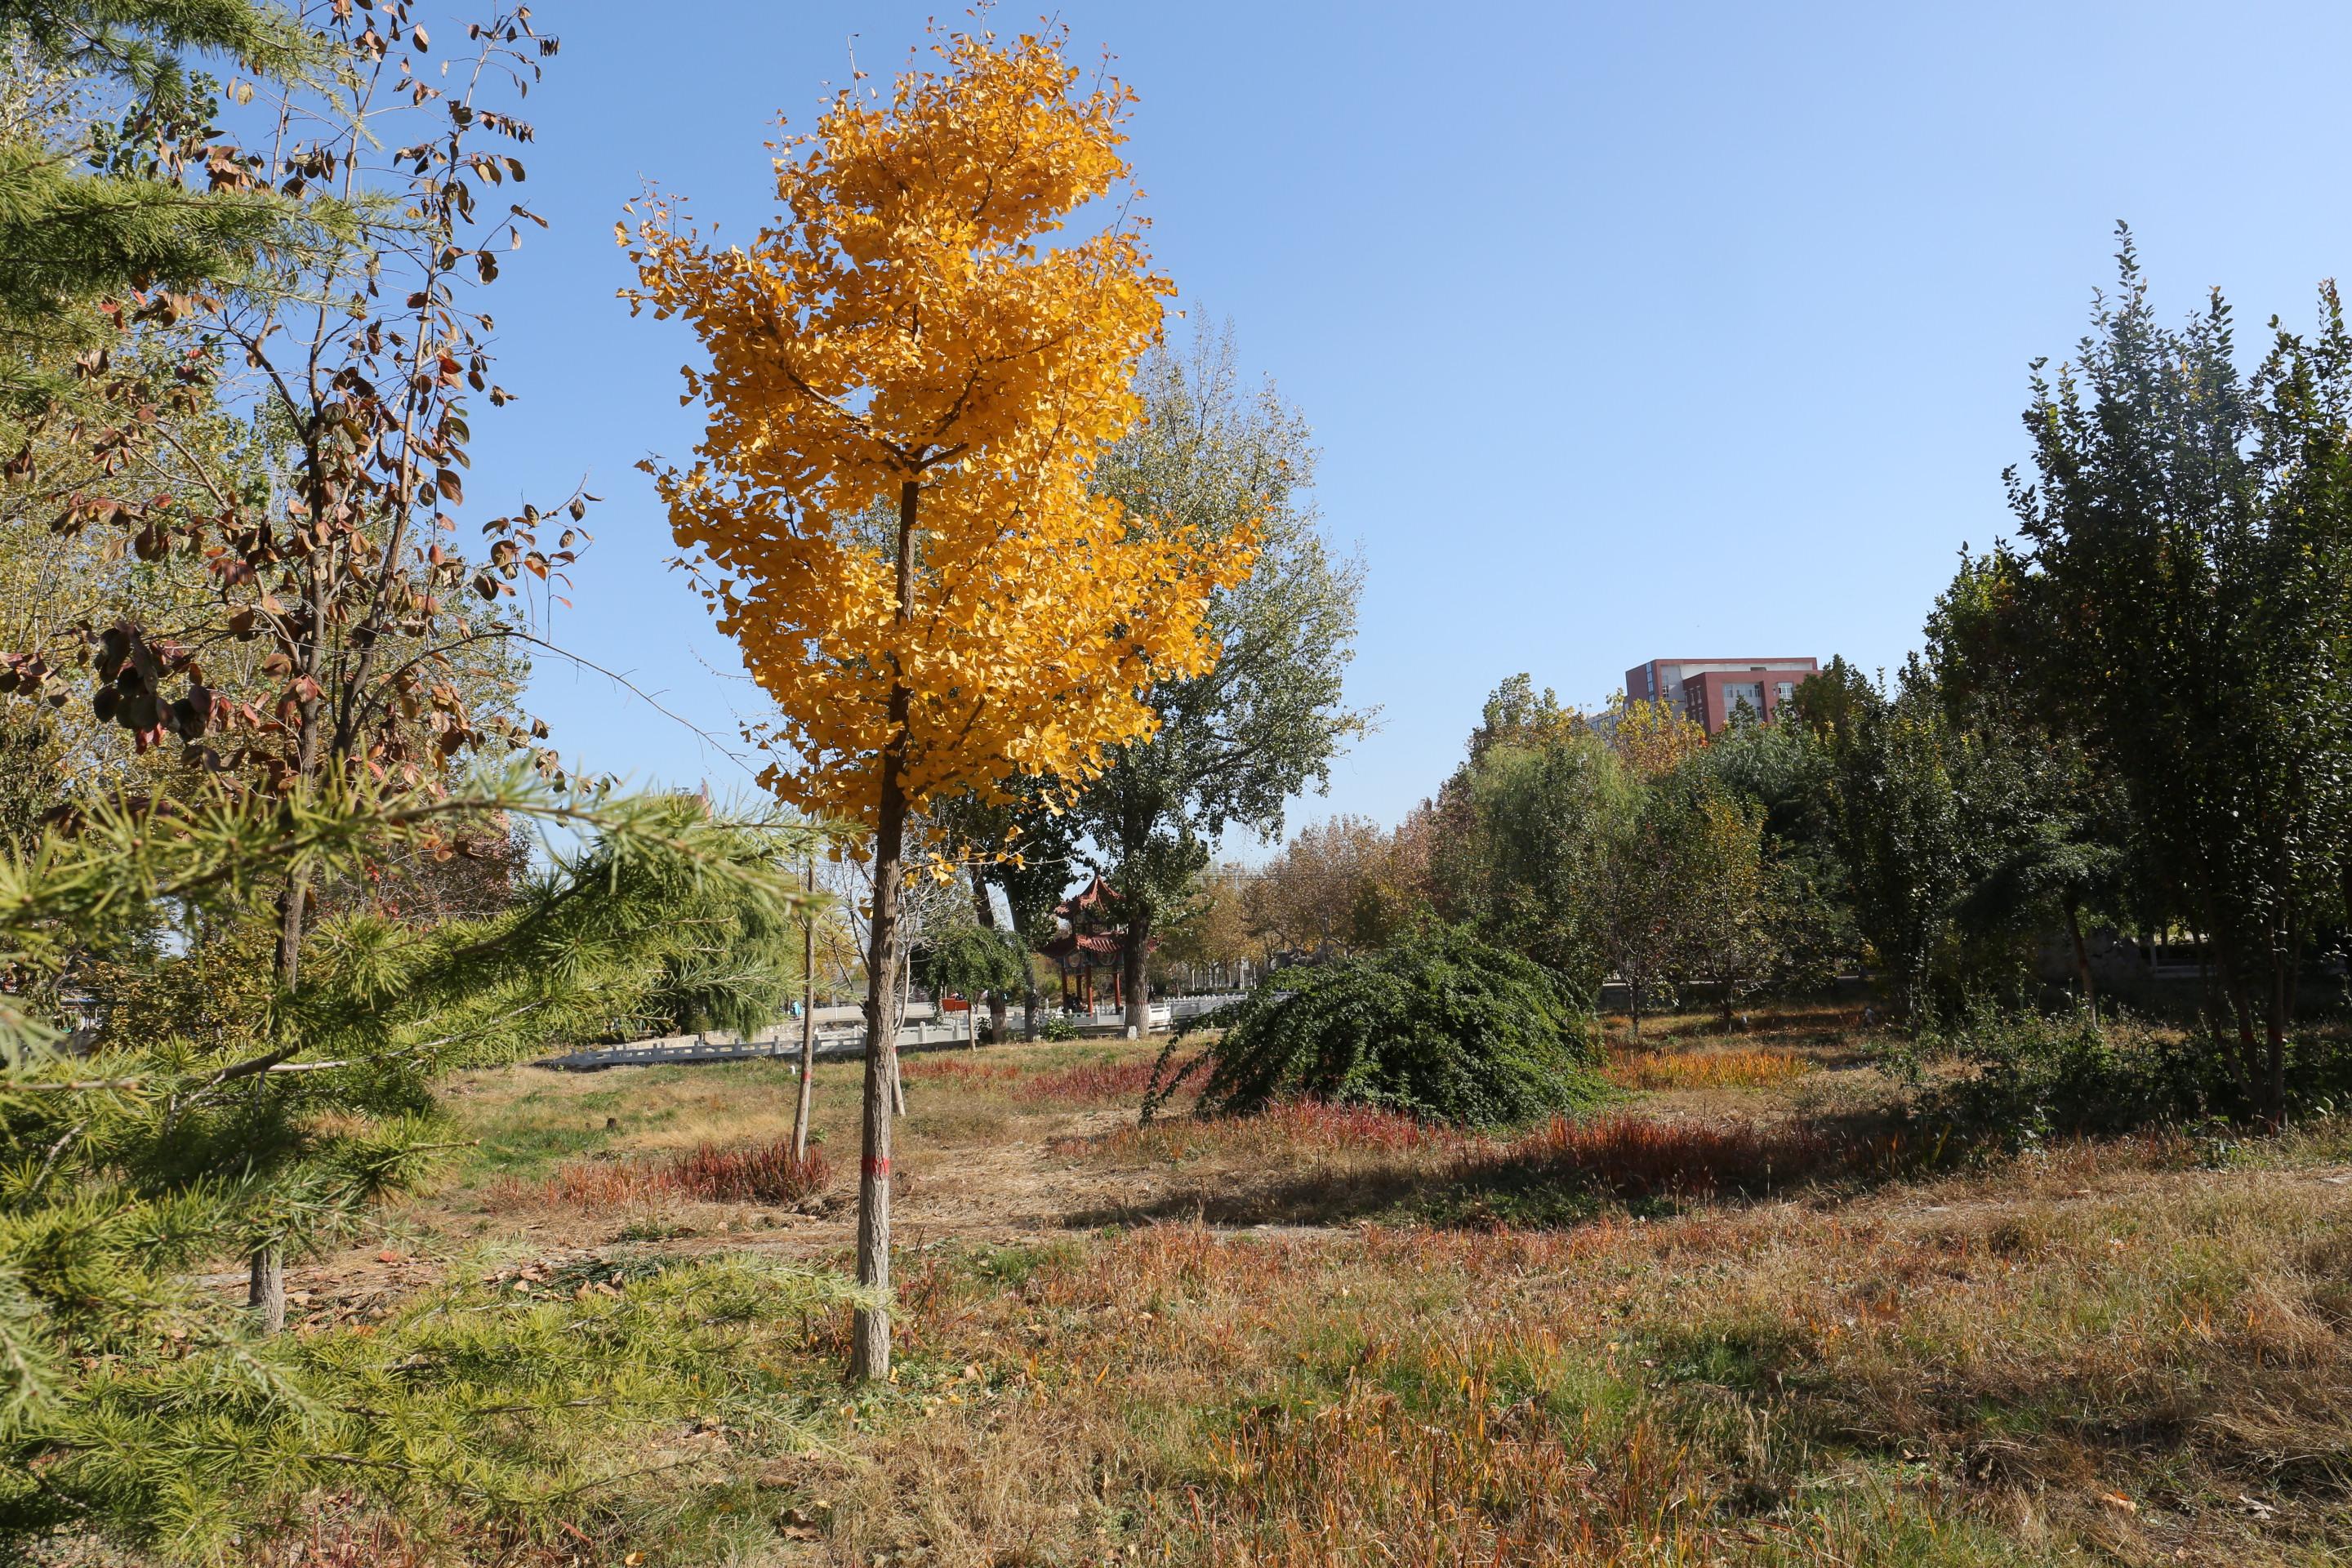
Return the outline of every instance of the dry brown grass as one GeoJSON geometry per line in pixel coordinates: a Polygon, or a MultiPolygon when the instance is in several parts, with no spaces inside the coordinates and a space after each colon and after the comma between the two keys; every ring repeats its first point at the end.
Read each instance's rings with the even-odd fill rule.
{"type": "Polygon", "coordinates": [[[921,1265],[909,1367],[981,1367],[996,1397],[933,1406],[845,1474],[835,1560],[919,1544],[940,1563],[1082,1561],[1129,1543],[1181,1560],[1241,1563],[2040,1562],[2085,1550],[2113,1561],[2316,1564],[2352,1546],[2344,1482],[2352,1444],[2352,1363],[2342,1190],[2306,1173],[2170,1172],[2131,1149],[2072,1151],[2048,1169],[1947,1181],[1838,1211],[1778,1206],[1539,1232],[1376,1227],[1328,1239],[1258,1240],[1166,1224],[1049,1258],[1011,1289],[990,1259],[938,1256],[921,1265]]]}
{"type": "Polygon", "coordinates": [[[1300,1223],[1439,1216],[1489,1225],[1582,1219],[1608,1202],[1639,1200],[1682,1202],[1779,1194],[1832,1183],[1875,1180],[1943,1153],[1907,1148],[1899,1136],[1862,1124],[1822,1122],[1781,1114],[1723,1120],[1620,1109],[1584,1119],[1559,1118],[1517,1133],[1484,1136],[1361,1107],[1290,1104],[1248,1118],[1178,1117],[1054,1142],[1055,1152],[1097,1164],[1163,1170],[1171,1178],[1149,1200],[1080,1215],[1086,1221],[1195,1218],[1219,1223],[1300,1223]]]}
{"type": "MultiPolygon", "coordinates": [[[[892,1389],[840,1402],[823,1443],[760,1476],[762,1510],[725,1554],[649,1538],[599,1537],[648,1563],[1382,1564],[1975,1565],[2076,1563],[2302,1568],[2352,1559],[2352,1235],[2342,1128],[2223,1148],[2180,1135],[2056,1146],[2025,1158],[1901,1148],[1851,1108],[1887,1090],[1830,1014],[1770,1019],[1746,1040],[1673,1052],[1675,1064],[1774,1057],[1816,1070],[1685,1066],[1601,1116],[1483,1139],[1360,1110],[1293,1106],[1247,1121],[1172,1117],[1095,1133],[1151,1047],[1016,1047],[908,1060],[916,1165],[1132,1194],[1110,1205],[1073,1202],[1075,1228],[1006,1248],[993,1215],[910,1230],[898,1260],[900,1360],[892,1389]]],[[[590,1081],[485,1093],[486,1127],[586,1128],[590,1145],[541,1160],[537,1183],[572,1161],[658,1163],[678,1126],[722,1122],[756,1145],[790,1101],[761,1078],[730,1068],[709,1079],[590,1081]]],[[[854,1075],[820,1081],[820,1127],[853,1140],[854,1075]]],[[[805,1353],[818,1371],[841,1351],[845,1326],[816,1324],[805,1353]]]]}

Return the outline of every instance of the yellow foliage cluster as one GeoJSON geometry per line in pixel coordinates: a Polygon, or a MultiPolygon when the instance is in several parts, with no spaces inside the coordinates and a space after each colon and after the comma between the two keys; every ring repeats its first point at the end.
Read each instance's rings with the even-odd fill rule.
{"type": "Polygon", "coordinates": [[[1615,718],[1611,740],[1621,756],[1640,774],[1652,778],[1672,772],[1708,744],[1705,729],[1663,700],[1628,700],[1621,694],[1615,699],[1615,718]]]}
{"type": "Polygon", "coordinates": [[[1170,280],[1152,270],[1137,220],[1109,199],[1129,173],[1118,150],[1132,93],[1111,79],[1081,95],[1058,36],[950,36],[934,46],[937,67],[901,73],[889,98],[837,94],[812,133],[784,140],[775,167],[782,216],[746,247],[707,244],[658,194],[621,234],[639,269],[631,303],[691,322],[710,359],[686,380],[709,417],[692,466],[655,476],[716,616],[783,716],[762,783],[803,809],[872,822],[886,752],[909,806],[1028,773],[1085,778],[1105,748],[1151,731],[1147,684],[1205,671],[1218,652],[1203,617],[1208,595],[1248,570],[1247,541],[1218,547],[1089,491],[1095,458],[1138,417],[1131,367],[1160,338],[1170,280]],[[1050,240],[1089,203],[1109,216],[1086,237],[1050,240]]]}

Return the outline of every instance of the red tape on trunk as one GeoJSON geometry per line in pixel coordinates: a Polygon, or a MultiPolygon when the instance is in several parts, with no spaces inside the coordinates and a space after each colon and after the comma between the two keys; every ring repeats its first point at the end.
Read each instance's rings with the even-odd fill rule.
{"type": "Polygon", "coordinates": [[[886,1157],[879,1159],[866,1158],[862,1163],[862,1172],[865,1176],[878,1182],[887,1182],[891,1162],[886,1157]]]}

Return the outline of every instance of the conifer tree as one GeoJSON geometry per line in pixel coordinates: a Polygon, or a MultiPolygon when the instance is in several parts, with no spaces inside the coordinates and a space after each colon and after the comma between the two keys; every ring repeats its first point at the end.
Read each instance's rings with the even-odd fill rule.
{"type": "Polygon", "coordinates": [[[263,181],[255,181],[215,125],[210,80],[189,62],[196,55],[282,83],[332,70],[332,46],[284,9],[254,0],[0,0],[0,41],[13,42],[23,66],[96,79],[118,90],[120,119],[64,137],[0,133],[0,390],[34,397],[58,389],[44,363],[94,342],[104,323],[92,307],[104,299],[151,288],[190,289],[246,277],[260,247],[290,232],[298,209],[263,181]]]}
{"type": "MultiPolygon", "coordinates": [[[[267,191],[301,219],[300,243],[271,244],[243,287],[192,298],[153,289],[113,305],[118,334],[77,363],[77,395],[44,415],[41,443],[27,443],[4,470],[11,506],[68,539],[97,534],[104,550],[187,570],[204,584],[158,617],[116,605],[5,655],[0,689],[30,702],[84,700],[96,721],[122,731],[140,752],[175,739],[192,771],[282,796],[314,788],[327,773],[356,769],[429,794],[465,758],[523,749],[560,778],[543,725],[514,710],[521,645],[546,647],[513,605],[559,595],[589,498],[580,489],[483,523],[487,560],[472,561],[446,541],[464,505],[476,393],[497,407],[509,395],[488,379],[487,317],[467,296],[499,277],[499,258],[542,219],[490,194],[520,178],[531,128],[510,111],[558,48],[518,7],[467,26],[454,77],[435,69],[434,43],[409,0],[314,6],[304,45],[327,51],[338,77],[282,84],[251,111],[271,125],[266,152],[208,142],[204,177],[218,190],[267,191]],[[211,408],[246,398],[254,411],[246,438],[216,448],[184,438],[211,408]],[[154,364],[152,333],[177,326],[187,334],[166,371],[154,364]]],[[[276,984],[299,986],[313,898],[299,862],[277,899],[276,984]]],[[[275,1264],[256,1258],[255,1305],[274,1316],[275,1264]]],[[[89,0],[90,16],[65,29],[119,23],[138,7],[89,0]]],[[[180,79],[162,68],[146,75],[163,89],[180,79]]]]}
{"type": "Polygon", "coordinates": [[[102,805],[25,854],[0,855],[0,957],[16,981],[0,1024],[0,1522],[92,1513],[131,1529],[196,1527],[204,1494],[165,1456],[188,1444],[187,1468],[261,1484],[265,1469],[319,1461],[316,1398],[298,1389],[260,1389],[256,1397],[304,1415],[242,1471],[204,1398],[281,1372],[250,1338],[277,1325],[246,1321],[194,1289],[188,1276],[224,1253],[279,1258],[339,1234],[377,1194],[407,1183],[438,1142],[432,1082],[449,1068],[509,1061],[553,1039],[599,1035],[647,1008],[660,974],[699,967],[755,989],[773,983],[730,958],[731,926],[786,930],[803,900],[791,869],[811,838],[772,824],[728,824],[677,796],[569,805],[517,772],[439,797],[333,776],[327,788],[277,802],[225,791],[193,805],[126,802],[102,805]],[[304,972],[226,1027],[102,1037],[95,1055],[61,1051],[58,1020],[26,1005],[50,977],[164,911],[187,951],[159,964],[203,964],[191,937],[207,917],[231,921],[300,863],[321,888],[350,882],[394,848],[446,848],[453,827],[492,813],[562,823],[594,836],[502,912],[424,924],[360,903],[332,906],[314,931],[304,972]],[[733,921],[694,918],[725,903],[733,921]]]}

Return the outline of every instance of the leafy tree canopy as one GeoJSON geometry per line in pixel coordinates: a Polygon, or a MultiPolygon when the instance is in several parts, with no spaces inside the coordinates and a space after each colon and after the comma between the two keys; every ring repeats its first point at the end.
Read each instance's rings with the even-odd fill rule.
{"type": "Polygon", "coordinates": [[[1315,459],[1305,421],[1269,385],[1251,394],[1240,386],[1230,337],[1202,338],[1188,359],[1162,351],[1145,359],[1137,380],[1144,416],[1097,465],[1096,483],[1139,516],[1163,520],[1208,540],[1254,538],[1257,551],[1247,576],[1221,586],[1208,603],[1208,622],[1221,651],[1204,672],[1172,671],[1151,685],[1146,699],[1160,719],[1156,730],[1112,750],[1105,768],[1079,797],[1076,814],[1104,872],[1119,889],[1131,941],[1126,979],[1132,1007],[1141,1009],[1144,948],[1152,931],[1202,869],[1228,826],[1276,837],[1289,797],[1327,780],[1331,759],[1369,721],[1344,705],[1343,675],[1352,657],[1362,563],[1334,553],[1307,498],[1315,459]]]}

